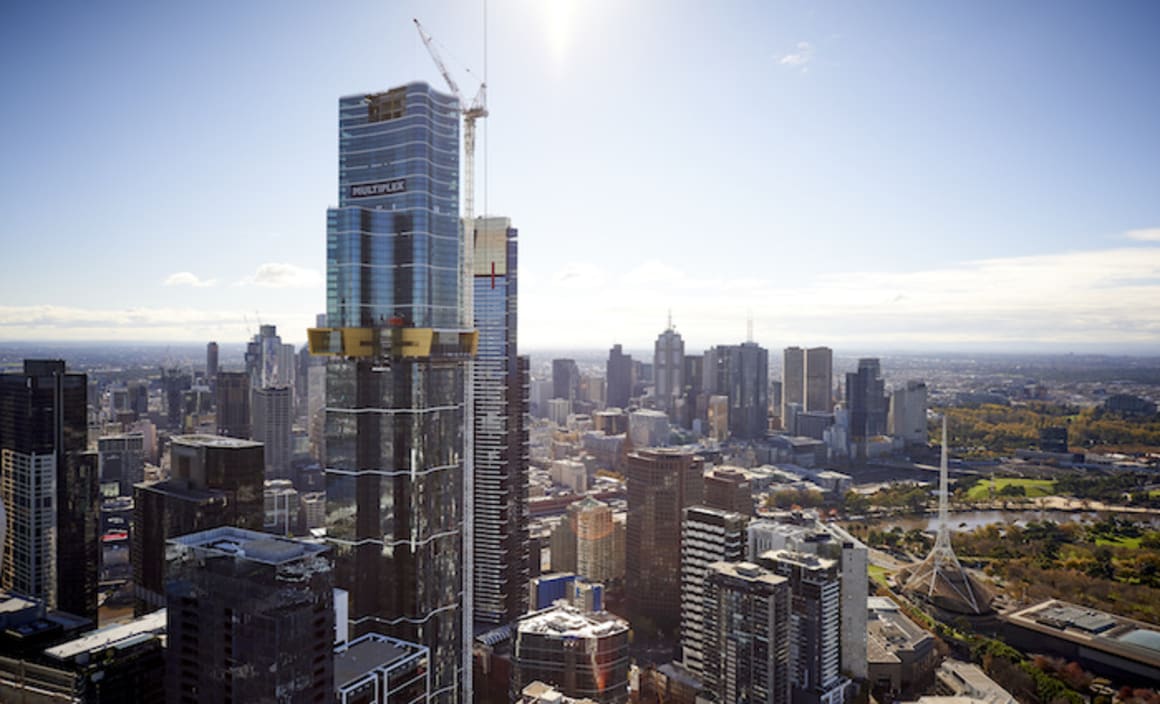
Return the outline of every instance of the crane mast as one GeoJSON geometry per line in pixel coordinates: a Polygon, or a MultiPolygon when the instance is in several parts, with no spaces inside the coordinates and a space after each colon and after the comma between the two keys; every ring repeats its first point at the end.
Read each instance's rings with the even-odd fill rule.
{"type": "Polygon", "coordinates": [[[435,46],[433,38],[427,33],[417,18],[413,20],[419,34],[432,59],[459,105],[459,111],[463,117],[464,151],[464,189],[462,214],[465,237],[470,236],[464,246],[463,267],[461,288],[468,326],[473,326],[473,298],[474,256],[474,200],[476,120],[489,115],[486,105],[486,83],[482,81],[476,95],[470,104],[464,99],[456,82],[452,77],[435,46]]]}

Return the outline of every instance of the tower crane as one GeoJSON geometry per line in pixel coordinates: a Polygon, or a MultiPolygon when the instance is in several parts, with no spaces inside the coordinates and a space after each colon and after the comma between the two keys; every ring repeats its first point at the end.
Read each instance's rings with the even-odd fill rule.
{"type": "Polygon", "coordinates": [[[465,235],[470,237],[464,246],[462,291],[465,297],[464,305],[469,323],[473,317],[472,295],[472,279],[474,275],[473,252],[474,246],[474,204],[475,146],[476,120],[489,115],[486,103],[486,81],[481,82],[477,93],[470,103],[465,100],[456,82],[452,77],[435,46],[433,38],[424,29],[416,17],[414,23],[419,34],[432,59],[459,105],[459,112],[463,115],[464,133],[464,157],[465,161],[463,218],[465,235]]]}

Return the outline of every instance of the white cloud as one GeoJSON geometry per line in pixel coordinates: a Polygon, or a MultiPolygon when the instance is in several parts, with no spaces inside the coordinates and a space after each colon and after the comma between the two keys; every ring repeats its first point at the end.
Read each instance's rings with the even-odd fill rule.
{"type": "Polygon", "coordinates": [[[651,346],[669,308],[690,350],[744,339],[747,311],[753,310],[757,340],[773,348],[786,344],[860,345],[886,343],[908,346],[940,344],[985,344],[1001,348],[1011,345],[1145,345],[1160,346],[1160,247],[1141,245],[1107,249],[964,261],[918,271],[858,271],[826,274],[802,286],[789,286],[773,273],[764,279],[712,277],[686,273],[666,262],[649,261],[594,288],[549,281],[521,287],[521,343],[533,348],[599,347],[619,342],[632,346],[651,346]]]}
{"type": "Polygon", "coordinates": [[[274,288],[311,288],[321,286],[322,278],[320,274],[314,270],[287,263],[265,263],[260,265],[254,274],[241,280],[238,285],[253,285],[274,288]]]}
{"type": "Polygon", "coordinates": [[[164,281],[164,286],[213,287],[217,283],[215,279],[208,279],[204,280],[192,273],[187,271],[172,273],[164,281]]]}
{"type": "Polygon", "coordinates": [[[1151,228],[1149,229],[1140,229],[1128,231],[1125,235],[1127,238],[1139,241],[1153,241],[1160,242],[1160,228],[1151,228]]]}
{"type": "MultiPolygon", "coordinates": [[[[143,307],[123,308],[88,308],[77,306],[40,305],[36,306],[0,306],[0,340],[53,340],[166,341],[245,340],[254,332],[257,324],[253,312],[225,309],[143,307]]],[[[305,329],[314,323],[312,314],[296,311],[264,312],[260,322],[278,325],[282,336],[289,341],[305,338],[305,329]]]]}
{"type": "Polygon", "coordinates": [[[784,55],[779,58],[779,63],[785,66],[800,67],[803,71],[813,58],[814,48],[809,42],[803,41],[797,43],[796,47],[796,51],[784,55]]]}

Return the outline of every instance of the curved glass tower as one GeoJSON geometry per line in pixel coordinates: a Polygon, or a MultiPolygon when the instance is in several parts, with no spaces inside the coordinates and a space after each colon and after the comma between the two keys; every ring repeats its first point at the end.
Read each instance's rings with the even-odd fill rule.
{"type": "Polygon", "coordinates": [[[475,350],[475,333],[461,329],[460,270],[463,243],[459,217],[459,115],[457,101],[419,82],[384,92],[343,97],[339,102],[339,206],[327,211],[327,327],[309,331],[311,353],[331,355],[326,371],[325,451],[328,537],[336,554],[336,585],[350,591],[351,637],[373,631],[426,645],[432,654],[430,666],[432,702],[464,701],[463,625],[465,617],[463,595],[464,462],[465,385],[467,366],[475,350]]]}

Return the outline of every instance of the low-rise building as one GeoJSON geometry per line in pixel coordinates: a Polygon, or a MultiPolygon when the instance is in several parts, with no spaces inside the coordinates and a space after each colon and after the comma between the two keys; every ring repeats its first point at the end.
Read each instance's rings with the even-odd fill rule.
{"type": "Polygon", "coordinates": [[[867,655],[870,685],[878,692],[895,696],[913,691],[931,681],[935,665],[934,637],[903,614],[896,602],[884,597],[867,597],[867,655]]]}

